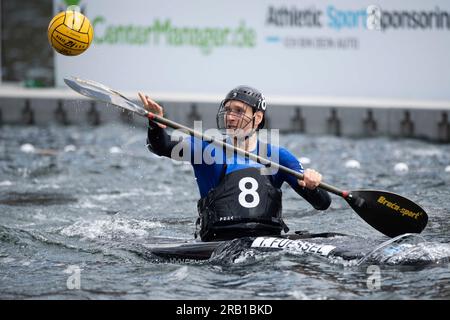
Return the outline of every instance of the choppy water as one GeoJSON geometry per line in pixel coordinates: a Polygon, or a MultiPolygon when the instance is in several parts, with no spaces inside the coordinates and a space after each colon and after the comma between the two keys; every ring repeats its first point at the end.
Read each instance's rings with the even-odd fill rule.
{"type": "MultiPolygon", "coordinates": [[[[29,298],[48,299],[63,298],[116,299],[433,299],[450,299],[450,267],[447,259],[424,265],[396,265],[394,256],[379,263],[379,282],[373,281],[373,270],[369,262],[358,265],[307,255],[276,253],[242,256],[233,263],[207,262],[198,264],[178,263],[157,263],[148,256],[144,248],[146,244],[193,238],[198,193],[191,166],[152,156],[145,147],[146,129],[113,124],[96,128],[84,127],[52,127],[48,128],[4,126],[0,128],[0,298],[29,298]],[[71,289],[69,277],[80,271],[80,289],[71,289]]],[[[450,165],[450,146],[410,140],[394,140],[383,138],[357,140],[331,137],[315,137],[299,135],[283,135],[280,143],[300,157],[310,157],[312,167],[323,173],[325,182],[347,189],[382,189],[398,193],[417,202],[428,212],[430,220],[421,240],[414,249],[426,248],[428,255],[449,256],[450,248],[449,222],[450,174],[445,168],[450,165]],[[409,165],[409,171],[401,173],[393,169],[400,161],[409,165]],[[352,168],[350,160],[358,160],[360,168],[352,168]]],[[[333,196],[333,203],[328,211],[318,213],[289,189],[284,188],[284,217],[291,230],[307,230],[311,232],[339,232],[365,238],[368,244],[388,240],[358,217],[343,200],[333,196]]]]}

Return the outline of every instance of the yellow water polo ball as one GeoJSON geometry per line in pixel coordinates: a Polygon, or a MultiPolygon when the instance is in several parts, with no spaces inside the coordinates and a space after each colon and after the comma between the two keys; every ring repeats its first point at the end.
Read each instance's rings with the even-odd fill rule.
{"type": "Polygon", "coordinates": [[[59,53],[68,56],[76,56],[86,51],[89,47],[93,39],[93,29],[91,24],[87,17],[78,11],[76,10],[68,10],[63,12],[58,13],[51,21],[48,28],[48,40],[52,47],[59,53]]]}

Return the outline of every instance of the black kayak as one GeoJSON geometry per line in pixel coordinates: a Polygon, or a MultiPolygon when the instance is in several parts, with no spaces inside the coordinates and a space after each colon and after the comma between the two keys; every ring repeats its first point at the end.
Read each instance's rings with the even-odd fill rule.
{"type": "Polygon", "coordinates": [[[365,262],[388,264],[408,264],[417,265],[438,262],[450,257],[450,247],[446,244],[427,243],[421,236],[414,234],[405,234],[392,239],[383,238],[379,239],[369,239],[337,233],[317,233],[297,232],[294,234],[275,236],[247,237],[224,241],[205,242],[197,241],[166,244],[145,245],[146,251],[162,261],[203,261],[215,258],[233,260],[245,251],[252,250],[263,252],[281,250],[295,254],[303,254],[319,256],[331,259],[336,258],[342,261],[352,261],[358,264],[365,262]]]}
{"type": "Polygon", "coordinates": [[[343,234],[333,233],[307,234],[303,233],[296,234],[274,237],[267,236],[261,237],[247,237],[225,241],[221,241],[203,242],[199,241],[157,245],[153,247],[147,247],[152,254],[161,258],[168,259],[204,260],[210,259],[214,252],[219,249],[223,251],[225,247],[231,247],[229,245],[239,243],[241,246],[241,251],[248,248],[285,249],[295,246],[299,246],[300,250],[304,250],[306,252],[315,253],[323,255],[327,255],[332,248],[326,247],[308,242],[300,239],[325,238],[329,238],[337,236],[344,236],[343,234]]]}

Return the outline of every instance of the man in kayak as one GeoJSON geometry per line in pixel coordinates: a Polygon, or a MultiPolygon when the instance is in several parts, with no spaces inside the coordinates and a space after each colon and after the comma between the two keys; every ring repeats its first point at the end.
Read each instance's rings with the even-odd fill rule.
{"type": "MultiPolygon", "coordinates": [[[[200,234],[202,241],[226,240],[247,236],[281,235],[282,229],[285,233],[289,230],[281,217],[282,201],[281,185],[286,182],[317,210],[327,210],[332,200],[327,192],[317,187],[323,178],[317,171],[310,169],[304,170],[298,159],[284,148],[264,143],[258,139],[257,131],[264,127],[266,106],[265,98],[258,90],[247,86],[238,86],[230,91],[221,103],[216,117],[218,128],[226,133],[227,138],[226,142],[234,146],[270,159],[275,158],[279,164],[304,174],[304,179],[300,180],[280,170],[264,171],[265,166],[224,150],[206,141],[201,141],[197,138],[191,137],[178,141],[172,141],[165,129],[164,125],[149,121],[147,143],[149,150],[157,155],[175,158],[179,156],[191,160],[201,197],[198,203],[200,234]],[[214,160],[204,158],[206,149],[214,160]],[[191,152],[188,156],[181,154],[174,156],[174,149],[176,153],[191,152]],[[175,147],[180,143],[184,144],[182,149],[175,147]]],[[[147,110],[163,117],[163,108],[149,97],[139,93],[139,96],[147,110]]]]}

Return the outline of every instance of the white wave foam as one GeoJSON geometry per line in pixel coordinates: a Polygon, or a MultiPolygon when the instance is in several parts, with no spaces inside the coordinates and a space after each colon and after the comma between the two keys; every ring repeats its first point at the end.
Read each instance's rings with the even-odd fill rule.
{"type": "Polygon", "coordinates": [[[118,154],[123,153],[123,151],[120,147],[114,146],[110,148],[109,151],[110,154],[118,154]]]}
{"type": "Polygon", "coordinates": [[[4,258],[1,258],[0,261],[1,264],[8,264],[13,262],[16,260],[13,258],[8,257],[4,258]]]}
{"type": "Polygon", "coordinates": [[[96,239],[101,238],[106,239],[127,238],[131,237],[144,238],[148,236],[148,229],[160,228],[164,226],[159,222],[155,222],[131,219],[131,220],[120,218],[115,218],[111,219],[107,219],[91,221],[79,221],[74,224],[64,228],[59,232],[63,235],[71,237],[77,236],[86,239],[96,239]]]}
{"type": "Polygon", "coordinates": [[[439,262],[443,260],[448,260],[450,257],[450,245],[442,243],[423,242],[415,245],[411,244],[402,244],[397,247],[395,251],[392,250],[388,253],[385,249],[383,253],[387,256],[382,258],[384,258],[384,262],[395,265],[400,264],[407,263],[413,260],[415,263],[422,262],[439,262]]]}
{"type": "Polygon", "coordinates": [[[298,160],[302,163],[301,164],[305,165],[309,165],[311,162],[310,158],[306,157],[302,157],[298,160]]]}
{"type": "Polygon", "coordinates": [[[271,252],[266,252],[256,251],[252,249],[249,250],[245,250],[240,253],[238,257],[234,258],[232,262],[235,264],[252,264],[259,261],[263,261],[278,254],[282,251],[278,252],[275,251],[271,252]]]}
{"type": "Polygon", "coordinates": [[[347,161],[346,161],[344,165],[346,168],[353,169],[360,169],[361,165],[360,164],[357,160],[352,159],[347,161]]]}
{"type": "Polygon", "coordinates": [[[103,208],[101,205],[98,205],[93,203],[88,200],[85,200],[81,202],[77,205],[80,208],[86,209],[103,208]]]}
{"type": "Polygon", "coordinates": [[[24,260],[21,262],[22,266],[30,266],[31,265],[31,261],[25,260],[24,260]]]}
{"type": "Polygon", "coordinates": [[[303,292],[304,291],[298,290],[293,290],[295,291],[291,291],[287,293],[292,296],[294,299],[299,300],[310,300],[312,299],[303,292]]]}
{"type": "Polygon", "coordinates": [[[400,174],[405,173],[407,173],[409,170],[409,168],[407,164],[402,162],[395,164],[394,169],[395,172],[400,174]]]}
{"type": "Polygon", "coordinates": [[[170,273],[167,277],[171,281],[182,281],[188,278],[190,274],[188,266],[183,266],[178,269],[170,273]]]}
{"type": "Polygon", "coordinates": [[[36,190],[51,189],[61,189],[61,186],[56,184],[39,184],[36,188],[38,189],[36,190]]]}
{"type": "Polygon", "coordinates": [[[36,220],[38,220],[43,221],[48,219],[47,215],[46,215],[41,212],[37,212],[34,216],[33,214],[33,218],[36,220]]]}
{"type": "MultiPolygon", "coordinates": [[[[104,202],[105,201],[110,201],[114,199],[118,199],[131,197],[136,196],[142,197],[143,196],[151,196],[168,195],[172,195],[173,193],[170,187],[166,186],[162,186],[162,190],[154,190],[134,189],[127,191],[129,192],[113,193],[114,194],[109,193],[105,193],[94,195],[88,197],[92,200],[104,202]]],[[[86,205],[90,205],[95,206],[88,199],[84,202],[86,205]]]]}
{"type": "Polygon", "coordinates": [[[64,148],[64,152],[75,152],[76,150],[76,146],[72,145],[66,145],[64,148]]]}
{"type": "Polygon", "coordinates": [[[25,153],[34,153],[36,149],[35,148],[32,144],[30,144],[26,143],[26,144],[21,145],[20,150],[25,153]]]}
{"type": "MultiPolygon", "coordinates": [[[[51,214],[51,213],[46,214],[45,212],[47,211],[39,209],[35,211],[36,213],[32,216],[34,220],[45,222],[49,222],[52,221],[57,222],[55,221],[62,222],[66,222],[69,220],[63,217],[63,216],[51,214]]],[[[35,224],[34,222],[33,225],[35,224]]]]}
{"type": "Polygon", "coordinates": [[[251,261],[255,260],[256,255],[254,251],[252,250],[248,250],[250,251],[245,251],[242,253],[236,258],[235,258],[233,262],[236,264],[240,264],[248,262],[249,260],[251,261]]]}
{"type": "Polygon", "coordinates": [[[10,181],[8,180],[4,180],[6,181],[1,181],[0,183],[0,187],[5,186],[10,186],[14,184],[10,181]]]}
{"type": "Polygon", "coordinates": [[[120,193],[112,194],[104,194],[92,195],[91,198],[98,201],[108,201],[113,199],[128,198],[126,197],[136,196],[140,194],[141,193],[131,191],[129,192],[120,193]]]}

